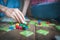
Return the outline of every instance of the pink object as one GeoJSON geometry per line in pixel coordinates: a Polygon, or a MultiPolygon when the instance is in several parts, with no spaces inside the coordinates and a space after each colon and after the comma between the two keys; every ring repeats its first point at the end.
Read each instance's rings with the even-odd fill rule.
{"type": "Polygon", "coordinates": [[[16,29],[23,30],[21,26],[17,26],[16,24],[16,29]]]}
{"type": "Polygon", "coordinates": [[[23,30],[21,26],[19,26],[19,30],[23,30]]]}

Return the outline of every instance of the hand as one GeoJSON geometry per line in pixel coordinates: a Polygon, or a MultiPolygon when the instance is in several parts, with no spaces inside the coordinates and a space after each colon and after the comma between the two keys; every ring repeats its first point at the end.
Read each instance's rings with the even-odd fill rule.
{"type": "Polygon", "coordinates": [[[15,8],[5,8],[6,10],[4,12],[7,16],[12,18],[18,22],[21,23],[19,22],[26,23],[25,20],[23,13],[18,9],[17,8],[13,9],[15,8]]]}

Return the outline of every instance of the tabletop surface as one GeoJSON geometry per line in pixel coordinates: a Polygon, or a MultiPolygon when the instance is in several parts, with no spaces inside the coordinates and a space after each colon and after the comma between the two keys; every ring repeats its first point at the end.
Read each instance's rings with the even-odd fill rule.
{"type": "MultiPolygon", "coordinates": [[[[27,30],[32,32],[35,33],[28,37],[23,36],[20,34],[18,34],[24,30],[21,30],[15,29],[8,32],[1,30],[0,31],[0,40],[55,40],[54,37],[55,39],[55,35],[60,35],[60,32],[56,30],[53,26],[47,27],[39,27],[31,24],[29,29],[27,30]],[[37,33],[36,31],[41,29],[46,30],[50,32],[46,35],[42,35],[37,33]]],[[[0,27],[2,25],[9,26],[11,24],[5,23],[0,23],[0,27]]]]}

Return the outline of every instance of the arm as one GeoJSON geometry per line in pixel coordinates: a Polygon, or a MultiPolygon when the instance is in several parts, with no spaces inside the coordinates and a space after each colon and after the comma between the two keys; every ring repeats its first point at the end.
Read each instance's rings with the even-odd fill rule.
{"type": "Polygon", "coordinates": [[[31,0],[24,0],[24,4],[22,12],[24,15],[25,16],[29,5],[30,1],[31,0]]]}
{"type": "Polygon", "coordinates": [[[10,8],[0,5],[0,10],[6,14],[6,16],[13,18],[15,20],[17,21],[15,22],[18,22],[21,23],[19,22],[26,23],[25,20],[23,13],[18,9],[16,8],[10,8]]]}

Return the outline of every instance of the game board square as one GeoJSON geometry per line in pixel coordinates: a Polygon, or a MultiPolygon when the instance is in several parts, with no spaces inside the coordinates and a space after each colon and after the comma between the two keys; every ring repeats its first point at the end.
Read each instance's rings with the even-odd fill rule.
{"type": "Polygon", "coordinates": [[[26,37],[28,37],[32,35],[33,34],[35,34],[33,32],[25,30],[25,31],[20,32],[20,34],[26,37]]]}
{"type": "Polygon", "coordinates": [[[4,28],[0,28],[0,30],[3,30],[7,32],[12,31],[7,27],[2,27],[4,28]]]}
{"type": "Polygon", "coordinates": [[[49,27],[49,25],[47,24],[40,24],[42,25],[36,24],[36,26],[41,27],[49,27]]]}
{"type": "Polygon", "coordinates": [[[48,24],[51,26],[55,26],[55,24],[51,23],[52,24],[48,24]]]}
{"type": "Polygon", "coordinates": [[[41,26],[45,27],[49,27],[48,23],[47,25],[46,22],[47,21],[42,21],[41,24],[41,26]]]}
{"type": "Polygon", "coordinates": [[[36,31],[38,34],[46,35],[50,32],[49,31],[41,29],[36,31]]]}
{"type": "Polygon", "coordinates": [[[58,26],[55,26],[57,30],[60,30],[60,25],[56,25],[58,26]]]}
{"type": "Polygon", "coordinates": [[[35,25],[37,23],[33,21],[30,21],[29,24],[31,24],[35,25]]]}

